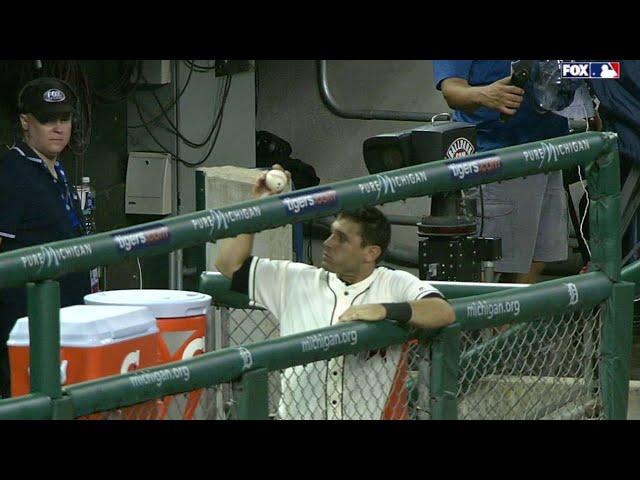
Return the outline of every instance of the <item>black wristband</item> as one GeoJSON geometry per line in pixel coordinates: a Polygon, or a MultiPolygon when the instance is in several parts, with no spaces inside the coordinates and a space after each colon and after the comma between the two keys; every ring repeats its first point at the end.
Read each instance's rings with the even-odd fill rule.
{"type": "Polygon", "coordinates": [[[404,324],[408,323],[411,318],[412,314],[412,310],[411,305],[407,302],[401,302],[399,303],[384,303],[382,304],[386,311],[386,318],[389,319],[394,320],[400,324],[404,324]]]}

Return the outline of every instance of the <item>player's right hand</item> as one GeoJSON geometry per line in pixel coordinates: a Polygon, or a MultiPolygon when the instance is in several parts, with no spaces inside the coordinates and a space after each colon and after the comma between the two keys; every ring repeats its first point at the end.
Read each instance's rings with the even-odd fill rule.
{"type": "MultiPolygon", "coordinates": [[[[252,189],[252,194],[254,198],[261,198],[267,196],[273,195],[279,192],[274,192],[269,189],[266,184],[266,178],[268,171],[264,171],[258,178],[252,189]]],[[[284,172],[287,176],[289,184],[291,181],[291,173],[278,164],[274,164],[271,168],[273,170],[280,170],[284,172]]]]}
{"type": "Polygon", "coordinates": [[[481,88],[482,105],[489,108],[496,110],[505,115],[514,115],[521,104],[525,93],[523,89],[511,84],[511,76],[508,76],[481,88]]]}

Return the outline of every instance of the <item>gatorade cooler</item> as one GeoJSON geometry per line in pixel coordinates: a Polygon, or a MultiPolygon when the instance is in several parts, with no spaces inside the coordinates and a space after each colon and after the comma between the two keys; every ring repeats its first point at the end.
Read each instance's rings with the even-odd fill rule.
{"type": "MultiPolygon", "coordinates": [[[[144,307],[110,306],[93,306],[80,305],[60,308],[60,332],[61,384],[68,385],[157,365],[157,353],[158,329],[155,318],[150,310],[144,307]]],[[[11,370],[11,381],[12,397],[30,393],[30,359],[28,318],[24,317],[17,320],[7,343],[11,370]]],[[[131,413],[133,409],[127,409],[131,413]]]]}
{"type": "MultiPolygon", "coordinates": [[[[85,303],[89,305],[123,305],[148,307],[156,319],[159,330],[158,343],[159,363],[166,363],[190,358],[205,351],[205,337],[208,309],[211,302],[211,296],[197,292],[147,289],[148,290],[118,290],[95,293],[85,296],[85,303]]],[[[183,395],[178,395],[165,399],[165,411],[161,418],[176,419],[193,419],[201,399],[202,389],[183,395]]]]}

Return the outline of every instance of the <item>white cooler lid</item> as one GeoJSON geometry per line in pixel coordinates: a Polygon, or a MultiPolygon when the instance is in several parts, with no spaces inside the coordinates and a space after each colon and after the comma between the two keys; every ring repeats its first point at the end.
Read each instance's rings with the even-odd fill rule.
{"type": "MultiPolygon", "coordinates": [[[[60,313],[60,346],[77,347],[96,347],[124,341],[158,332],[157,322],[151,311],[145,307],[127,306],[97,306],[78,305],[61,308],[60,313]]],[[[10,334],[8,346],[29,346],[28,316],[18,319],[10,334]]]]}
{"type": "Polygon", "coordinates": [[[180,318],[201,315],[205,315],[211,302],[211,296],[203,293],[187,291],[152,289],[133,289],[129,290],[118,290],[94,293],[84,296],[85,305],[131,305],[148,307],[156,318],[180,318]]]}

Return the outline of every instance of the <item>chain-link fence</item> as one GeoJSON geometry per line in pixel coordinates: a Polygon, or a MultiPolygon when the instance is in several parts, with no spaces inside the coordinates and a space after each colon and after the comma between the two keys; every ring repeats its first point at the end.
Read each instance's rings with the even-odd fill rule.
{"type": "Polygon", "coordinates": [[[417,419],[419,414],[428,414],[428,361],[428,348],[415,340],[401,345],[394,345],[384,349],[372,350],[290,368],[281,372],[281,398],[277,414],[277,419],[299,419],[384,420],[417,419]]]}
{"type": "MultiPolygon", "coordinates": [[[[245,309],[221,307],[213,310],[214,348],[217,349],[248,344],[279,337],[279,322],[269,311],[261,309],[245,309]]],[[[271,418],[275,418],[281,393],[280,372],[269,372],[269,412],[271,418]]],[[[228,402],[231,394],[227,392],[226,396],[228,402]]]]}
{"type": "MultiPolygon", "coordinates": [[[[269,374],[269,410],[271,418],[304,420],[321,419],[368,420],[389,419],[409,419],[428,418],[428,348],[414,340],[401,346],[395,346],[298,366],[269,374]],[[273,378],[279,382],[274,386],[273,378]]],[[[166,397],[125,408],[93,414],[82,418],[89,420],[159,420],[176,419],[199,420],[218,420],[238,418],[236,393],[231,383],[223,383],[208,388],[166,397]]]]}
{"type": "Polygon", "coordinates": [[[462,332],[462,338],[458,397],[458,419],[597,419],[603,417],[598,376],[601,323],[600,307],[590,310],[580,311],[569,314],[537,319],[531,322],[498,328],[462,332]]]}
{"type": "MultiPolygon", "coordinates": [[[[601,347],[601,308],[596,308],[567,314],[535,319],[529,322],[488,329],[462,331],[457,396],[458,419],[600,419],[604,417],[600,393],[599,362],[601,347]]],[[[406,343],[310,363],[268,373],[269,417],[277,419],[413,419],[431,419],[430,381],[431,357],[428,343],[413,340],[406,343]]],[[[224,383],[207,388],[168,397],[111,412],[91,415],[89,419],[222,419],[237,418],[237,400],[232,384],[224,383]]],[[[215,341],[222,347],[247,344],[279,336],[277,321],[267,311],[219,308],[215,316],[215,327],[220,337],[215,341]]]]}
{"type": "MultiPolygon", "coordinates": [[[[598,353],[600,349],[600,308],[538,319],[531,322],[497,328],[463,332],[459,375],[458,404],[460,419],[582,419],[600,418],[602,414],[598,377],[598,353]]],[[[269,411],[274,419],[430,419],[429,377],[430,361],[428,345],[414,343],[298,366],[279,372],[271,372],[269,380],[269,411]]],[[[266,311],[220,308],[218,314],[224,341],[221,346],[233,346],[278,337],[278,321],[266,311]]]]}
{"type": "MultiPolygon", "coordinates": [[[[428,411],[428,395],[419,400],[419,391],[426,391],[426,381],[418,382],[421,360],[425,358],[426,348],[414,341],[406,345],[341,357],[327,361],[317,362],[269,373],[269,417],[276,419],[396,419],[417,418],[419,411],[428,411]]],[[[279,321],[266,310],[252,309],[217,308],[214,312],[214,330],[221,337],[215,343],[217,348],[238,346],[279,337],[279,321]]],[[[230,392],[226,392],[226,402],[232,401],[230,392]]],[[[423,365],[422,375],[426,371],[423,365]]]]}

